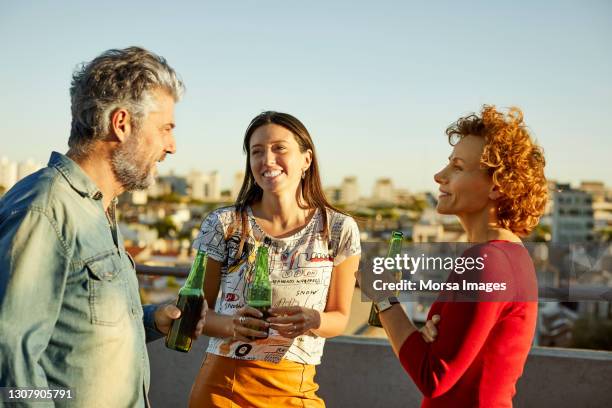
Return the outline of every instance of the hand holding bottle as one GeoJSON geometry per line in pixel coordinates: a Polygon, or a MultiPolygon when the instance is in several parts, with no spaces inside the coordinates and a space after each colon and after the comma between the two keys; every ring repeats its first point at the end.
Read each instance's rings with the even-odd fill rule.
{"type": "Polygon", "coordinates": [[[192,340],[197,338],[202,332],[205,322],[205,316],[208,308],[205,298],[204,300],[203,286],[207,261],[207,254],[200,250],[197,253],[186,281],[179,291],[179,296],[175,307],[168,305],[157,309],[155,316],[156,323],[159,330],[164,330],[167,334],[165,343],[168,348],[183,352],[189,352],[192,345],[192,340]]]}
{"type": "Polygon", "coordinates": [[[294,338],[304,334],[311,330],[315,330],[319,328],[321,323],[320,313],[316,310],[299,306],[289,306],[287,307],[280,307],[270,308],[269,312],[273,317],[268,318],[268,322],[270,323],[270,327],[277,331],[282,336],[288,338],[294,338]]]}
{"type": "Polygon", "coordinates": [[[268,329],[271,325],[264,320],[265,316],[262,312],[252,307],[246,305],[237,311],[232,320],[232,339],[248,342],[255,340],[268,337],[268,329]]]}
{"type": "MultiPolygon", "coordinates": [[[[168,333],[173,321],[181,317],[181,310],[176,305],[176,299],[172,303],[164,304],[158,306],[154,314],[155,324],[158,330],[165,335],[168,333]]],[[[196,339],[202,334],[205,323],[208,306],[206,301],[204,299],[199,319],[196,325],[192,338],[196,339]]]]}

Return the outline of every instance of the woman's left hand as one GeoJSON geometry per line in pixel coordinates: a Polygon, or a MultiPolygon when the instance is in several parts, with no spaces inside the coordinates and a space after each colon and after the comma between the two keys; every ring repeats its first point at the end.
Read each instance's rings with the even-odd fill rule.
{"type": "Polygon", "coordinates": [[[294,338],[304,334],[311,330],[315,330],[319,328],[321,323],[321,317],[319,312],[313,309],[297,306],[290,306],[288,307],[278,307],[270,308],[269,313],[273,316],[266,319],[270,323],[270,327],[277,331],[282,336],[288,338],[294,338]]]}

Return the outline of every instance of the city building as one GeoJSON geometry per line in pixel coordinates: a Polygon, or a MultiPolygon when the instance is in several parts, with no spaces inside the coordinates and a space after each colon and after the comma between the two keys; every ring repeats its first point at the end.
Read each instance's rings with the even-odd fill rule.
{"type": "Polygon", "coordinates": [[[344,204],[351,204],[356,203],[359,199],[359,188],[356,176],[348,176],[350,177],[345,177],[340,187],[341,191],[341,196],[339,201],[344,204]]]}
{"type": "Polygon", "coordinates": [[[382,202],[391,203],[395,201],[394,190],[393,184],[391,179],[387,178],[381,178],[376,181],[374,186],[373,193],[372,197],[375,202],[382,202]]]}
{"type": "Polygon", "coordinates": [[[128,224],[124,223],[119,223],[119,228],[126,242],[131,245],[141,248],[151,246],[155,243],[158,238],[158,234],[156,230],[147,225],[138,223],[132,223],[128,224]]]}
{"type": "Polygon", "coordinates": [[[155,183],[150,186],[147,191],[150,197],[158,197],[171,194],[175,194],[181,196],[187,196],[188,183],[185,177],[175,176],[172,172],[168,175],[161,176],[157,178],[155,183]]]}
{"type": "Polygon", "coordinates": [[[394,202],[399,205],[405,205],[413,203],[415,199],[408,189],[394,189],[393,195],[394,197],[394,202]]]}
{"type": "Polygon", "coordinates": [[[43,167],[41,164],[36,162],[32,159],[27,159],[27,160],[19,163],[17,167],[17,181],[18,181],[37,171],[43,167]]]}
{"type": "Polygon", "coordinates": [[[17,164],[11,161],[6,157],[0,157],[0,187],[4,189],[4,191],[8,191],[18,180],[17,178],[18,174],[17,164]]]}
{"type": "Polygon", "coordinates": [[[577,243],[593,240],[594,219],[593,202],[592,195],[585,191],[578,189],[572,189],[569,184],[564,184],[556,183],[552,196],[551,218],[552,220],[552,239],[553,243],[577,243]]]}
{"type": "Polygon", "coordinates": [[[189,196],[193,199],[205,201],[219,201],[221,198],[220,181],[220,177],[217,171],[206,174],[196,170],[192,170],[187,177],[187,183],[189,190],[189,196]]]}
{"type": "Polygon", "coordinates": [[[231,191],[231,198],[232,200],[236,200],[241,189],[245,174],[243,171],[240,171],[235,173],[231,191]]]}
{"type": "Polygon", "coordinates": [[[607,192],[604,183],[599,181],[582,181],[579,190],[585,191],[591,195],[594,203],[606,201],[606,194],[607,192]]]}
{"type": "Polygon", "coordinates": [[[125,192],[118,197],[120,205],[124,204],[141,205],[146,205],[148,201],[148,195],[149,191],[145,190],[136,190],[138,191],[125,192]]]}
{"type": "Polygon", "coordinates": [[[146,205],[148,201],[148,197],[147,192],[146,190],[139,190],[131,193],[131,203],[135,205],[146,205]]]}
{"type": "Polygon", "coordinates": [[[418,222],[414,224],[412,231],[412,238],[414,243],[437,242],[467,242],[467,237],[456,216],[452,215],[439,215],[435,209],[430,207],[424,210],[418,222]]]}
{"type": "Polygon", "coordinates": [[[612,228],[612,201],[606,201],[598,201],[593,203],[594,221],[594,227],[595,231],[599,231],[607,229],[612,228]]]}
{"type": "Polygon", "coordinates": [[[583,182],[580,185],[580,189],[589,193],[593,199],[593,211],[594,233],[599,234],[604,231],[612,228],[612,197],[603,182],[595,181],[583,182]]]}
{"type": "Polygon", "coordinates": [[[323,190],[327,198],[330,202],[335,204],[340,202],[341,201],[342,193],[341,188],[337,187],[327,187],[323,190]]]}

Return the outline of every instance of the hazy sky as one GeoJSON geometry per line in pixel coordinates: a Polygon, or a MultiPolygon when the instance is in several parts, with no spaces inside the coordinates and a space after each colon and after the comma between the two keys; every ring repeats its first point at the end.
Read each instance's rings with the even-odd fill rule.
{"type": "Polygon", "coordinates": [[[608,1],[515,1],[511,2],[405,1],[309,1],[250,1],[178,2],[78,1],[49,2],[3,1],[0,5],[0,154],[17,161],[33,158],[46,164],[51,150],[66,151],[70,120],[68,89],[73,68],[107,49],[139,44],[165,57],[183,78],[188,90],[176,111],[178,152],[161,166],[161,172],[187,172],[190,168],[220,172],[224,189],[230,186],[235,172],[243,168],[245,158],[240,149],[244,130],[253,116],[268,109],[290,112],[303,121],[313,136],[317,148],[325,185],[339,184],[345,175],[357,175],[363,195],[368,195],[376,178],[391,177],[396,186],[413,190],[435,190],[432,174],[443,166],[451,150],[443,133],[447,125],[462,115],[479,110],[484,103],[522,107],[528,125],[545,150],[548,177],[562,181],[601,180],[612,186],[612,152],[612,3],[608,1]]]}

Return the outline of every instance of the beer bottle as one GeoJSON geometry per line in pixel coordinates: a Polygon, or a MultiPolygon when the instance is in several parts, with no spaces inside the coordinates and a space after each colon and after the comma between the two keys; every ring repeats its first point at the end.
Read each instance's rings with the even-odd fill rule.
{"type": "Polygon", "coordinates": [[[174,320],[166,338],[165,344],[168,348],[183,352],[189,352],[192,344],[192,336],[200,319],[201,311],[204,299],[203,285],[205,274],[207,258],[207,254],[199,250],[193,263],[188,277],[184,285],[179,291],[179,296],[177,306],[181,311],[181,315],[178,319],[174,320]]]}
{"type": "MultiPolygon", "coordinates": [[[[269,315],[268,310],[271,306],[272,302],[272,292],[268,267],[268,248],[262,244],[257,250],[254,269],[251,275],[250,280],[247,284],[246,297],[246,301],[247,305],[256,309],[262,312],[263,316],[261,319],[265,320],[269,315]]],[[[262,328],[254,328],[255,330],[264,331],[262,328]]]]}
{"type": "MultiPolygon", "coordinates": [[[[388,251],[387,258],[393,258],[400,253],[403,236],[403,232],[394,231],[391,238],[388,251]]],[[[372,303],[369,317],[368,322],[369,326],[382,327],[377,311],[376,311],[374,303],[372,303]]],[[[401,271],[396,271],[396,278],[401,280],[401,271]]]]}

